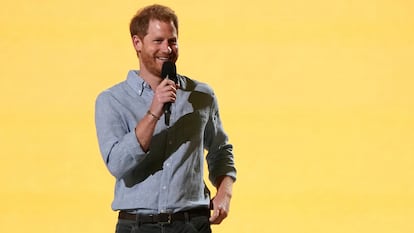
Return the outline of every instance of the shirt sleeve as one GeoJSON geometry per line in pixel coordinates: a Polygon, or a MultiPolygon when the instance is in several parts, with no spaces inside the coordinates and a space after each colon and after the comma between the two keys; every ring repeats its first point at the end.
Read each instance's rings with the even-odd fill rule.
{"type": "Polygon", "coordinates": [[[234,161],[233,150],[233,146],[228,143],[228,138],[223,128],[219,114],[219,111],[216,97],[213,92],[213,98],[210,115],[206,128],[205,133],[205,146],[208,152],[206,157],[208,165],[209,174],[209,178],[213,185],[217,186],[217,178],[221,176],[228,176],[235,180],[236,180],[236,170],[234,161]]]}
{"type": "Polygon", "coordinates": [[[102,157],[110,173],[117,178],[121,178],[124,176],[135,167],[146,157],[146,153],[142,149],[135,135],[135,129],[129,129],[127,125],[123,120],[122,115],[120,111],[121,107],[116,98],[112,95],[110,91],[103,92],[97,97],[95,105],[95,122],[99,146],[102,157]]]}

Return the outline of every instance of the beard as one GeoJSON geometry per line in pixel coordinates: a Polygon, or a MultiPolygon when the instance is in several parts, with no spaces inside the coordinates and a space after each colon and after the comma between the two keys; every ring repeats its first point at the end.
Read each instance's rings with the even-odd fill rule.
{"type": "Polygon", "coordinates": [[[151,53],[141,52],[139,55],[141,70],[145,70],[145,72],[147,72],[158,77],[161,77],[161,73],[162,63],[158,63],[156,57],[150,54],[151,53]]]}

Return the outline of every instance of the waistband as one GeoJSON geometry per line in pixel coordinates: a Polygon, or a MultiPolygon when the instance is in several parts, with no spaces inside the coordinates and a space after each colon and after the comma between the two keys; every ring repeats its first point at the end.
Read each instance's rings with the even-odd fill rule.
{"type": "Polygon", "coordinates": [[[175,221],[183,221],[190,220],[191,218],[203,216],[210,217],[210,210],[206,208],[198,208],[194,209],[172,213],[147,214],[132,214],[125,211],[120,211],[117,219],[132,220],[137,221],[137,223],[144,224],[152,223],[169,224],[175,221]]]}

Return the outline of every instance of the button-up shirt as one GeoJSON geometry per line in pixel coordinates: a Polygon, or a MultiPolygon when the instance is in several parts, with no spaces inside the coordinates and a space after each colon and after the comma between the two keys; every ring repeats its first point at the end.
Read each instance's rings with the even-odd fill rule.
{"type": "Polygon", "coordinates": [[[206,84],[196,81],[184,76],[177,75],[180,88],[177,92],[177,99],[171,106],[170,123],[168,127],[164,122],[164,115],[158,120],[148,152],[143,151],[136,137],[135,130],[136,125],[147,113],[152,101],[154,93],[150,87],[139,75],[139,71],[130,70],[126,80],[102,92],[97,98],[95,108],[95,121],[99,145],[102,157],[110,173],[116,178],[114,199],[112,205],[112,210],[128,210],[141,213],[175,212],[187,209],[204,206],[208,207],[210,202],[209,192],[203,180],[204,157],[207,161],[210,181],[215,185],[218,177],[226,175],[236,179],[236,172],[231,144],[228,143],[228,138],[222,127],[216,98],[212,89],[206,84]]]}

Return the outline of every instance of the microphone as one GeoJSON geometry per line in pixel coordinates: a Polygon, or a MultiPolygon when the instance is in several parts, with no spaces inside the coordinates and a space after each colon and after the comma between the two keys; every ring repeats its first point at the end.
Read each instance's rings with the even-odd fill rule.
{"type": "MultiPolygon", "coordinates": [[[[178,82],[176,74],[176,67],[174,63],[170,61],[167,61],[163,63],[161,72],[161,76],[164,80],[164,78],[168,78],[176,83],[178,82]]],[[[169,103],[165,103],[163,109],[164,109],[165,119],[165,123],[168,127],[170,123],[171,107],[171,102],[167,102],[169,103]]]]}

